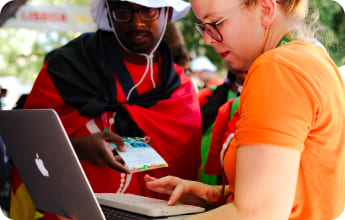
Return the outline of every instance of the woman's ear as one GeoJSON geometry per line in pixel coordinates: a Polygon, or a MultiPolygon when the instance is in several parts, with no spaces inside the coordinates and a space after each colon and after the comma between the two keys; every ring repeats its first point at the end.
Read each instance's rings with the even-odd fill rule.
{"type": "Polygon", "coordinates": [[[273,21],[276,13],[277,8],[276,7],[276,0],[258,0],[258,7],[260,8],[261,14],[261,23],[262,27],[269,27],[273,21]]]}

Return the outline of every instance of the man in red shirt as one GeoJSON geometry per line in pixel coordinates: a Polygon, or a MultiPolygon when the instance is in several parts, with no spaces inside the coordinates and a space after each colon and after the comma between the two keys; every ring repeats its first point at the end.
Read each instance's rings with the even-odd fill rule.
{"type": "MultiPolygon", "coordinates": [[[[159,197],[159,195],[148,190],[143,179],[146,173],[156,176],[175,175],[182,178],[195,179],[200,162],[201,116],[198,100],[192,83],[181,67],[173,63],[172,55],[167,44],[161,41],[168,21],[178,19],[188,12],[190,5],[182,0],[168,1],[156,1],[152,3],[144,3],[140,0],[115,1],[94,0],[91,4],[91,13],[98,28],[96,33],[82,35],[61,48],[54,50],[49,54],[26,102],[25,108],[52,108],[57,111],[70,138],[90,183],[95,193],[117,192],[138,194],[153,197],[159,197]],[[109,143],[115,143],[120,149],[124,145],[121,136],[134,137],[147,137],[151,140],[149,144],[165,159],[169,167],[134,174],[130,173],[119,157],[113,153],[109,143]]],[[[44,219],[55,219],[55,217],[46,213],[44,219]]]]}

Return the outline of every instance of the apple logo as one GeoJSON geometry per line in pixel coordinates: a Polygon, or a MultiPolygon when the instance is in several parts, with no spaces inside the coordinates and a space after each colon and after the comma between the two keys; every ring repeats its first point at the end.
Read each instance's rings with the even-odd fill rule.
{"type": "Polygon", "coordinates": [[[39,158],[39,156],[37,152],[36,154],[35,163],[37,167],[43,176],[48,177],[49,177],[49,173],[44,164],[43,160],[39,158]]]}

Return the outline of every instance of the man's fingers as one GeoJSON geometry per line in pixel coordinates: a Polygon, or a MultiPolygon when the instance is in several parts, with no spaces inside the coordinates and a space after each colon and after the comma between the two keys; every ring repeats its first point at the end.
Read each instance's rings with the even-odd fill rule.
{"type": "Polygon", "coordinates": [[[116,144],[116,147],[119,151],[124,152],[126,151],[126,145],[125,144],[121,145],[116,144]]]}
{"type": "MultiPolygon", "coordinates": [[[[130,173],[130,171],[127,166],[125,166],[123,159],[119,156],[118,155],[114,155],[112,149],[108,146],[106,146],[105,151],[103,151],[102,156],[104,159],[104,160],[109,167],[119,171],[121,172],[130,173]]],[[[105,141],[105,145],[110,145],[111,144],[105,141]]]]}
{"type": "Polygon", "coordinates": [[[125,164],[125,163],[121,156],[117,155],[114,155],[115,160],[123,165],[125,164]]]}
{"type": "Polygon", "coordinates": [[[122,172],[127,173],[131,173],[131,172],[124,162],[122,158],[120,156],[111,154],[111,156],[107,159],[107,163],[109,167],[119,171],[122,172]]]}
{"type": "Polygon", "coordinates": [[[108,131],[103,131],[102,133],[103,139],[107,141],[108,142],[114,143],[120,151],[125,151],[123,138],[115,133],[108,131]]]}
{"type": "Polygon", "coordinates": [[[116,161],[116,162],[109,164],[109,167],[121,172],[129,174],[130,172],[131,174],[131,172],[126,165],[124,165],[116,161]]]}

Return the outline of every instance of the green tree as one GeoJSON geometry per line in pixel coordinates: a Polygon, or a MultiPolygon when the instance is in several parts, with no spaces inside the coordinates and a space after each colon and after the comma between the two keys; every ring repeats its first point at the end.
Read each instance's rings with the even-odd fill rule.
{"type": "Polygon", "coordinates": [[[198,31],[195,28],[194,24],[198,22],[200,22],[199,21],[194,14],[192,10],[190,10],[186,16],[180,20],[178,22],[181,29],[182,34],[183,34],[187,50],[190,54],[191,58],[194,58],[198,56],[204,55],[208,57],[220,70],[224,69],[224,61],[220,55],[216,53],[216,52],[213,47],[214,46],[205,45],[202,37],[198,31]]]}
{"type": "MultiPolygon", "coordinates": [[[[33,82],[43,64],[46,53],[55,48],[63,45],[80,34],[75,32],[64,32],[46,31],[46,32],[22,29],[0,28],[0,76],[15,76],[21,80],[27,82],[33,82]]],[[[330,0],[310,0],[310,13],[329,29],[320,32],[324,39],[328,40],[323,42],[327,48],[331,56],[335,61],[338,66],[345,65],[345,17],[344,12],[340,5],[330,0]],[[314,8],[318,9],[319,13],[315,12],[314,8]]],[[[221,73],[225,68],[224,61],[215,51],[212,46],[208,46],[204,44],[203,39],[194,27],[194,23],[198,22],[191,9],[186,17],[177,22],[184,37],[186,46],[192,58],[202,55],[209,57],[214,64],[216,64],[221,73]]],[[[76,5],[88,5],[92,0],[28,0],[28,3],[35,3],[59,5],[63,4],[76,5]]]]}
{"type": "MultiPolygon", "coordinates": [[[[15,76],[23,82],[33,82],[42,66],[46,54],[54,48],[59,47],[63,45],[80,34],[80,33],[71,31],[67,32],[43,31],[24,29],[4,28],[0,28],[0,76],[15,76]]],[[[58,5],[66,4],[73,5],[86,5],[90,4],[91,0],[50,0],[52,1],[44,0],[30,0],[26,3],[32,3],[58,5]]]]}
{"type": "Polygon", "coordinates": [[[319,22],[329,28],[321,32],[321,38],[324,38],[323,42],[326,46],[332,58],[339,67],[345,64],[345,18],[344,9],[337,3],[333,1],[327,0],[329,1],[321,0],[310,0],[311,13],[316,15],[314,17],[319,18],[319,22]],[[318,9],[318,13],[313,10],[314,8],[318,9]],[[328,37],[331,36],[331,38],[328,37]]]}
{"type": "MultiPolygon", "coordinates": [[[[321,40],[338,66],[345,65],[345,15],[341,6],[336,2],[329,0],[310,0],[309,3],[311,16],[318,20],[322,24],[327,28],[320,30],[321,38],[325,39],[328,41],[321,40]]],[[[190,53],[192,58],[197,56],[204,55],[210,58],[211,61],[220,68],[224,68],[224,61],[215,51],[212,47],[205,45],[202,38],[195,28],[193,24],[199,22],[191,10],[187,15],[187,16],[179,21],[182,33],[185,39],[187,49],[190,53]]]]}

